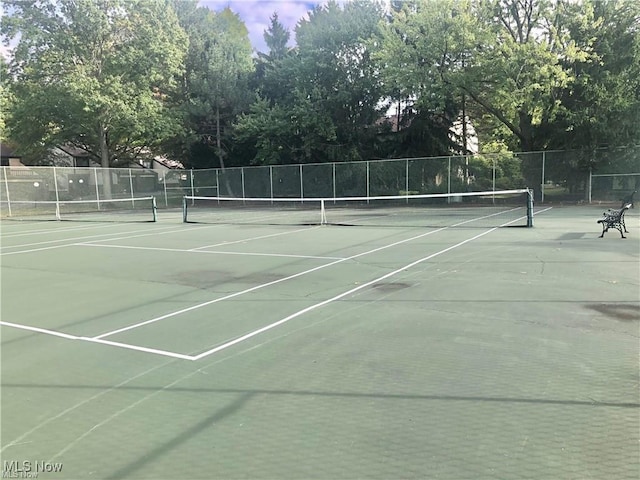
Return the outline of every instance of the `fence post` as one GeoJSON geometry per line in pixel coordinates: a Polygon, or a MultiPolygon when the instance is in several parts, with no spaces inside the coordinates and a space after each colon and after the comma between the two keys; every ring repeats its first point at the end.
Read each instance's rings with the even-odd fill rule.
{"type": "Polygon", "coordinates": [[[6,171],[8,167],[2,167],[4,178],[6,192],[8,211],[9,217],[11,217],[12,216],[11,207],[10,197],[8,184],[7,175],[6,171]]]}
{"type": "MultiPolygon", "coordinates": [[[[370,195],[370,162],[366,160],[366,196],[369,197],[370,195]]],[[[367,197],[367,203],[369,203],[369,199],[367,197]]]]}
{"type": "Polygon", "coordinates": [[[405,190],[407,197],[406,201],[407,205],[409,203],[409,199],[408,197],[410,193],[409,192],[409,158],[405,159],[405,190]]]}
{"type": "Polygon", "coordinates": [[[335,200],[336,196],[337,189],[336,184],[336,164],[334,161],[332,164],[332,169],[333,193],[333,197],[335,200]]]}
{"type": "Polygon", "coordinates": [[[132,206],[135,206],[134,195],[134,191],[133,182],[132,171],[130,167],[128,170],[129,176],[130,190],[130,194],[132,202],[132,206]]]}
{"type": "Polygon", "coordinates": [[[57,177],[57,173],[55,165],[53,168],[54,184],[55,191],[56,205],[55,211],[56,217],[56,219],[60,220],[61,218],[60,214],[59,201],[59,195],[57,177]]]}
{"type": "Polygon", "coordinates": [[[270,197],[273,204],[273,166],[270,165],[269,168],[270,186],[270,197]]]}
{"type": "Polygon", "coordinates": [[[301,164],[299,165],[300,183],[300,198],[304,198],[303,176],[303,164],[301,164]]]}
{"type": "Polygon", "coordinates": [[[542,153],[542,171],[541,176],[542,174],[541,182],[542,180],[541,187],[541,202],[544,202],[545,186],[545,169],[546,157],[546,153],[544,150],[542,153]]]}
{"type": "Polygon", "coordinates": [[[168,207],[168,203],[167,186],[167,174],[169,171],[170,170],[166,170],[164,173],[163,180],[164,193],[165,201],[165,206],[168,207]]]}
{"type": "MultiPolygon", "coordinates": [[[[451,156],[448,156],[448,177],[447,182],[448,180],[447,189],[447,193],[451,195],[451,156]]],[[[449,195],[447,198],[447,203],[451,203],[451,198],[449,195]]]]}
{"type": "Polygon", "coordinates": [[[246,198],[245,189],[245,180],[244,167],[241,167],[241,175],[242,193],[242,197],[243,199],[246,198]]]}
{"type": "MultiPolygon", "coordinates": [[[[100,209],[100,204],[98,175],[97,169],[98,168],[94,167],[94,173],[95,187],[96,193],[97,207],[99,211],[100,209]]],[[[101,174],[102,176],[102,172],[101,170],[101,174]]]]}
{"type": "MultiPolygon", "coordinates": [[[[222,196],[220,195],[219,182],[219,169],[217,169],[215,170],[216,176],[216,196],[218,197],[222,196]]],[[[219,204],[220,202],[219,197],[217,203],[219,204]]]]}
{"type": "MultiPolygon", "coordinates": [[[[496,156],[492,157],[492,191],[495,192],[496,190],[496,166],[497,168],[496,161],[496,156]]],[[[495,195],[492,195],[492,203],[495,203],[495,195]]]]}

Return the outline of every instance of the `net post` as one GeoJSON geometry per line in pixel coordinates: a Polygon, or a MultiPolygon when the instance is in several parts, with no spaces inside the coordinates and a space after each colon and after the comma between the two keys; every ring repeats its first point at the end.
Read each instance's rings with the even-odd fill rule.
{"type": "Polygon", "coordinates": [[[187,223],[187,205],[188,203],[187,196],[183,196],[182,209],[183,223],[187,223]]]}
{"type": "Polygon", "coordinates": [[[157,221],[157,206],[156,197],[154,196],[151,197],[152,209],[152,221],[155,222],[157,221]]]}
{"type": "Polygon", "coordinates": [[[527,189],[527,227],[531,228],[533,225],[533,190],[531,189],[527,189]]]}

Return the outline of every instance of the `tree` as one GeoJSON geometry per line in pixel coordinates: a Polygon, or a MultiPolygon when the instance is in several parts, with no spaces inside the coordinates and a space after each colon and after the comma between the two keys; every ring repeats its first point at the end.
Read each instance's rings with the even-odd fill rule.
{"type": "MultiPolygon", "coordinates": [[[[329,136],[315,138],[315,130],[300,130],[304,140],[303,161],[340,161],[359,160],[372,157],[376,138],[375,126],[381,115],[379,103],[383,95],[377,73],[377,66],[371,57],[375,46],[370,40],[378,34],[380,22],[384,11],[379,3],[363,0],[357,0],[340,7],[334,0],[311,11],[308,20],[301,20],[296,28],[298,51],[295,74],[298,99],[312,102],[314,108],[305,110],[313,114],[326,116],[333,127],[326,131],[329,136]]],[[[307,118],[303,123],[315,128],[315,122],[307,118]]]]}
{"type": "Polygon", "coordinates": [[[386,66],[387,77],[424,101],[443,105],[450,96],[457,98],[463,110],[469,102],[477,120],[485,113],[497,124],[504,126],[514,138],[513,147],[525,151],[538,150],[547,147],[548,137],[539,133],[545,131],[565,109],[558,99],[562,91],[570,86],[575,78],[572,66],[576,61],[588,61],[590,56],[587,46],[577,45],[568,35],[563,0],[552,3],[545,0],[489,0],[483,1],[424,0],[406,3],[399,12],[395,12],[384,36],[381,58],[386,66]]]}
{"type": "MultiPolygon", "coordinates": [[[[2,34],[6,41],[17,40],[11,63],[11,89],[15,96],[9,126],[11,138],[27,153],[65,144],[71,144],[88,152],[106,168],[137,157],[144,149],[158,145],[163,138],[176,132],[180,126],[170,107],[186,49],[186,37],[169,5],[161,0],[54,0],[39,2],[6,0],[4,9],[12,13],[2,18],[2,34]]],[[[105,195],[111,194],[108,181],[105,185],[105,195]]]]}
{"type": "Polygon", "coordinates": [[[567,4],[567,28],[575,42],[590,49],[592,53],[588,60],[575,62],[572,66],[575,72],[576,80],[571,87],[562,92],[561,100],[566,109],[555,130],[560,135],[550,132],[554,148],[581,148],[589,150],[605,146],[631,145],[640,143],[640,131],[637,126],[640,115],[640,3],[634,0],[619,0],[606,2],[586,0],[579,10],[576,5],[567,4]]]}
{"type": "Polygon", "coordinates": [[[293,51],[286,46],[291,35],[280,22],[276,11],[270,19],[270,25],[263,35],[270,52],[266,53],[259,52],[255,61],[256,67],[252,83],[254,88],[262,98],[268,98],[271,104],[283,101],[290,92],[291,81],[293,80],[286,75],[286,71],[283,67],[285,61],[292,56],[293,51]]]}
{"type": "Polygon", "coordinates": [[[281,163],[303,163],[370,158],[375,140],[375,126],[380,114],[378,108],[380,89],[371,55],[370,39],[377,31],[382,12],[380,5],[369,1],[351,1],[342,7],[333,0],[322,6],[317,6],[309,14],[309,20],[302,19],[296,28],[297,48],[292,52],[282,52],[284,37],[277,23],[272,23],[266,37],[274,41],[270,54],[260,59],[264,74],[258,85],[259,98],[250,113],[240,118],[237,126],[238,138],[248,142],[251,137],[259,139],[254,163],[267,163],[277,161],[281,163]],[[269,119],[270,123],[261,126],[256,117],[269,119]]]}
{"type": "Polygon", "coordinates": [[[4,57],[0,56],[0,113],[3,115],[0,115],[0,143],[6,143],[7,137],[7,133],[6,122],[7,124],[6,113],[9,111],[11,103],[8,78],[9,78],[7,61],[6,63],[4,57]]]}
{"type": "MultiPolygon", "coordinates": [[[[191,147],[192,152],[199,146],[203,147],[205,154],[212,153],[216,156],[220,167],[225,168],[225,160],[230,149],[226,144],[226,140],[231,138],[232,124],[238,114],[247,108],[251,96],[248,89],[248,76],[253,70],[253,62],[251,56],[251,48],[246,27],[239,17],[228,8],[218,13],[200,6],[193,17],[193,21],[186,27],[190,41],[189,52],[187,57],[184,90],[185,108],[187,125],[192,134],[191,147]]],[[[192,162],[192,166],[213,166],[210,158],[205,158],[197,164],[192,162]]]]}

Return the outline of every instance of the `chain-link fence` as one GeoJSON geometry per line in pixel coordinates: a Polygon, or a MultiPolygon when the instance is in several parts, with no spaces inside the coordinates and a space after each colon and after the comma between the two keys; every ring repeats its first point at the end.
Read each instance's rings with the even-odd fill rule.
{"type": "Polygon", "coordinates": [[[155,196],[159,207],[179,207],[184,195],[250,198],[323,198],[487,191],[521,188],[532,188],[537,202],[618,202],[640,188],[640,146],[592,151],[555,151],[383,160],[356,162],[244,167],[220,169],[156,171],[142,168],[110,169],[94,168],[3,166],[0,181],[0,205],[5,215],[12,202],[87,200],[98,200],[155,196]]]}

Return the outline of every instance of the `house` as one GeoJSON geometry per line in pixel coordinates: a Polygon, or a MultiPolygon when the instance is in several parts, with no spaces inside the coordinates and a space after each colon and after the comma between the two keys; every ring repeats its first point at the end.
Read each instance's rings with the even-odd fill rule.
{"type": "MultiPolygon", "coordinates": [[[[90,168],[100,168],[101,164],[96,158],[84,150],[70,145],[65,145],[54,148],[51,152],[50,160],[54,166],[61,167],[90,168]]],[[[131,160],[117,168],[146,169],[152,170],[158,173],[162,173],[168,170],[180,169],[184,169],[183,163],[160,155],[152,156],[150,151],[144,149],[136,160],[131,160]]]]}
{"type": "Polygon", "coordinates": [[[0,166],[24,166],[21,161],[22,156],[16,155],[13,149],[5,144],[0,144],[0,166]]]}
{"type": "MultiPolygon", "coordinates": [[[[145,149],[139,153],[135,160],[124,162],[121,166],[109,169],[113,192],[126,193],[132,191],[143,194],[152,193],[164,188],[168,170],[184,169],[183,163],[158,155],[153,156],[151,151],[145,149]]],[[[55,167],[69,167],[70,171],[64,172],[69,182],[69,191],[77,197],[91,192],[96,183],[102,186],[101,165],[97,158],[84,150],[70,145],[63,145],[51,150],[49,160],[55,167]]]]}
{"type": "Polygon", "coordinates": [[[82,149],[69,145],[64,145],[53,148],[50,152],[49,159],[52,165],[58,167],[74,167],[78,168],[85,167],[100,167],[99,163],[94,160],[89,153],[82,149]]]}

